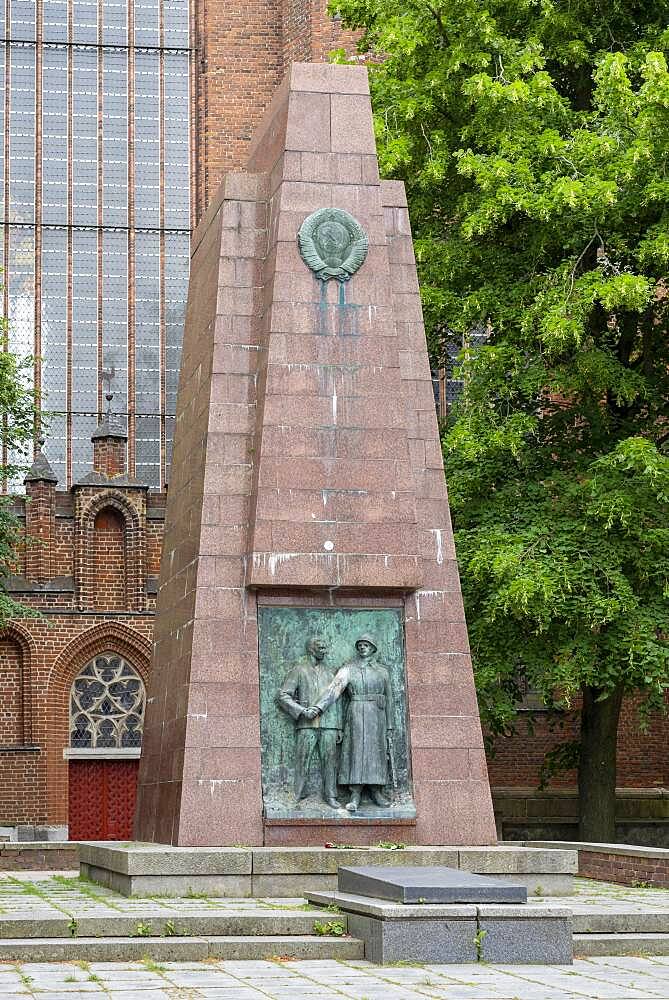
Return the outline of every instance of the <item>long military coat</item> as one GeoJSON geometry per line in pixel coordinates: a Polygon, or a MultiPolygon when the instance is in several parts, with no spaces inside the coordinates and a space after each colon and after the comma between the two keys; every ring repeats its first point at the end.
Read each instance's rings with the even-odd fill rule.
{"type": "Polygon", "coordinates": [[[387,737],[393,726],[393,705],[389,674],[386,668],[368,660],[357,659],[342,666],[335,676],[325,696],[316,704],[323,712],[345,693],[347,701],[338,777],[339,784],[354,785],[385,785],[389,782],[387,737]]]}

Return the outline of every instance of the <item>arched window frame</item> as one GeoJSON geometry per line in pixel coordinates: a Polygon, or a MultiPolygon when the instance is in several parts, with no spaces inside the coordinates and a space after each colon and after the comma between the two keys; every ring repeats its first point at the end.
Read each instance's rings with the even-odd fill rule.
{"type": "Polygon", "coordinates": [[[93,656],[78,672],[71,684],[69,698],[69,744],[63,755],[69,759],[132,759],[140,756],[146,698],[145,684],[139,670],[123,655],[110,649],[93,656]],[[77,728],[77,720],[88,720],[87,729],[91,736],[91,746],[73,746],[73,738],[77,728]],[[123,746],[124,737],[134,732],[140,734],[137,745],[123,746]],[[99,745],[108,741],[113,745],[99,745]],[[128,726],[128,720],[133,720],[132,726],[128,726]]]}
{"type": "Polygon", "coordinates": [[[117,490],[104,490],[91,498],[77,497],[76,535],[76,579],[81,607],[96,607],[96,567],[89,557],[94,543],[95,519],[100,512],[108,508],[113,510],[122,518],[124,526],[124,544],[126,563],[126,610],[141,611],[145,610],[145,495],[139,508],[135,507],[125,495],[117,490]]]}

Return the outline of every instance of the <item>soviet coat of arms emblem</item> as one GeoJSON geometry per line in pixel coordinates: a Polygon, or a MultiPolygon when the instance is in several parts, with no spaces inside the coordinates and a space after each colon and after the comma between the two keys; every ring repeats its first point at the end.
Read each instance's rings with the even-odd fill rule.
{"type": "Polygon", "coordinates": [[[365,261],[369,245],[368,238],[364,230],[352,215],[340,209],[332,208],[324,208],[314,212],[305,219],[298,233],[298,245],[303,260],[321,281],[325,282],[332,278],[336,278],[341,282],[348,281],[365,261]]]}

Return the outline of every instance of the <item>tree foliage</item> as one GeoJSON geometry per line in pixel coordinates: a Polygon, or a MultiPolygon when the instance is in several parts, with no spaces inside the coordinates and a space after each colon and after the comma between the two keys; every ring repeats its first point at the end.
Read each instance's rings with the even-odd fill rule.
{"type": "Polygon", "coordinates": [[[646,709],[661,707],[669,680],[669,351],[667,275],[669,262],[669,144],[668,3],[655,0],[425,0],[337,0],[336,7],[349,27],[362,29],[360,49],[379,58],[370,71],[381,172],[406,181],[430,347],[436,359],[452,331],[466,338],[473,328],[489,330],[488,344],[463,352],[464,393],[444,436],[444,451],[478,687],[485,719],[494,733],[512,723],[519,671],[552,703],[568,704],[579,690],[594,689],[600,702],[619,690],[641,692],[646,709]]]}
{"type": "MultiPolygon", "coordinates": [[[[26,468],[29,449],[33,439],[36,415],[35,404],[35,394],[31,386],[32,358],[22,358],[8,350],[0,350],[0,481],[10,485],[26,468]]],[[[0,496],[0,629],[12,618],[37,616],[34,610],[13,600],[6,591],[3,583],[8,575],[16,571],[18,552],[25,539],[24,525],[15,513],[11,496],[0,496]]]]}

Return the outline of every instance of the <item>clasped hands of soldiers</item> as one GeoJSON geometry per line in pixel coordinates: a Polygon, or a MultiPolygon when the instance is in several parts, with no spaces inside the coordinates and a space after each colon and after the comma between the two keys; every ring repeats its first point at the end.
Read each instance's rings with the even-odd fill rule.
{"type": "Polygon", "coordinates": [[[310,707],[304,709],[302,714],[309,720],[313,720],[322,714],[322,710],[317,707],[310,707]]]}

